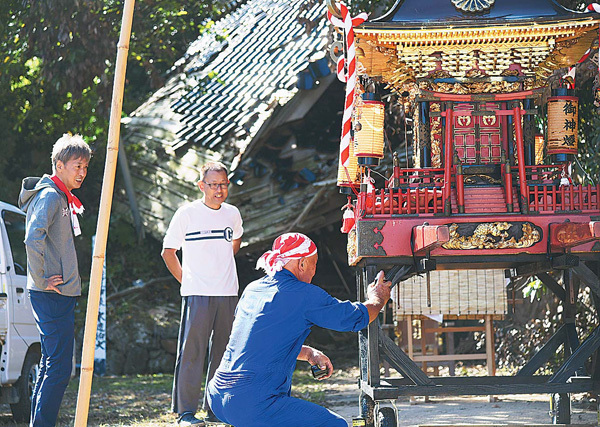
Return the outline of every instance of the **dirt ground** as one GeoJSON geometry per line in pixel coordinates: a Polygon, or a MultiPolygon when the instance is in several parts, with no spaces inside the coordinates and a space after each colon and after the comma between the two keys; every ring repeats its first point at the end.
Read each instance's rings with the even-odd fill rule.
{"type": "MultiPolygon", "coordinates": [[[[416,397],[412,403],[408,398],[403,398],[394,402],[382,402],[383,406],[395,405],[398,410],[398,426],[407,427],[416,427],[426,425],[455,425],[459,424],[490,425],[533,425],[552,424],[549,412],[549,395],[507,395],[496,397],[496,402],[490,402],[488,396],[450,397],[435,397],[426,402],[423,397],[416,397]]],[[[353,371],[336,374],[335,383],[328,387],[327,395],[327,407],[341,415],[349,422],[358,414],[358,392],[355,379],[359,372],[353,371]]],[[[572,395],[572,413],[571,424],[580,425],[596,426],[600,425],[595,401],[591,401],[584,394],[572,395]]]]}
{"type": "MultiPolygon", "coordinates": [[[[417,398],[417,403],[411,404],[407,399],[394,402],[398,412],[398,426],[409,427],[440,425],[527,425],[526,426],[552,424],[549,414],[549,399],[547,395],[508,395],[502,397],[496,402],[490,403],[487,397],[467,397],[435,398],[426,403],[423,398],[417,398]]],[[[596,410],[588,407],[581,407],[575,402],[573,406],[571,423],[575,425],[598,426],[598,418],[596,410]]],[[[329,408],[340,414],[349,422],[357,413],[357,406],[353,404],[344,406],[330,406],[329,408]]],[[[385,406],[391,406],[388,402],[385,406]]]]}
{"type": "MultiPolygon", "coordinates": [[[[398,426],[409,427],[440,425],[525,425],[529,426],[551,424],[548,395],[509,395],[498,397],[497,401],[490,403],[488,397],[461,397],[433,398],[426,402],[423,397],[418,397],[411,403],[407,397],[394,402],[398,410],[398,426]]],[[[171,375],[161,375],[150,376],[108,377],[94,380],[88,425],[101,427],[110,426],[156,427],[175,426],[175,416],[169,412],[171,375]]],[[[304,369],[298,369],[294,376],[293,395],[319,403],[340,414],[351,424],[352,418],[358,414],[358,391],[356,383],[358,372],[357,367],[346,367],[337,371],[330,380],[315,382],[304,369]]],[[[599,426],[595,401],[590,400],[586,395],[572,395],[572,425],[599,426]]],[[[73,426],[78,381],[76,377],[71,383],[64,400],[58,427],[73,426]]],[[[26,427],[13,423],[8,405],[0,405],[0,426],[26,427]]],[[[392,402],[382,402],[388,406],[392,402]]]]}

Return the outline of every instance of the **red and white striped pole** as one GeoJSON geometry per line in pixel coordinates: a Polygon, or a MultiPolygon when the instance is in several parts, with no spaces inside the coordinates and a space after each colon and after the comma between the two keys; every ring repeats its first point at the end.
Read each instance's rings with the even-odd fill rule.
{"type": "Polygon", "coordinates": [[[352,18],[346,6],[342,3],[338,3],[337,5],[341,13],[341,18],[334,16],[329,10],[327,14],[328,20],[335,26],[343,29],[345,37],[345,55],[340,55],[337,61],[337,75],[339,80],[346,83],[344,112],[343,113],[339,160],[341,165],[345,168],[349,166],[350,148],[352,141],[351,131],[352,123],[352,116],[354,108],[355,98],[355,90],[357,77],[356,72],[356,51],[354,43],[354,34],[353,27],[359,25],[365,21],[369,16],[365,13],[361,13],[356,17],[352,18]]]}
{"type": "MultiPolygon", "coordinates": [[[[575,89],[575,66],[571,66],[573,67],[569,67],[569,72],[563,78],[568,76],[572,78],[572,83],[569,83],[568,86],[569,89],[575,89]]],[[[596,3],[591,3],[586,7],[585,12],[591,12],[600,13],[600,4],[596,3]]],[[[590,47],[577,62],[577,64],[584,62],[589,57],[592,52],[592,50],[590,47]]],[[[600,59],[599,62],[598,69],[600,75],[600,59]]],[[[600,38],[600,32],[599,35],[600,38]]]]}

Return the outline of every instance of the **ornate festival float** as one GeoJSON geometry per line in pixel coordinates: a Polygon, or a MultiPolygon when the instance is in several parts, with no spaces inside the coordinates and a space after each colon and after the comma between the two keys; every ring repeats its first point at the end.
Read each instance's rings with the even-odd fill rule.
{"type": "MultiPolygon", "coordinates": [[[[394,320],[408,324],[408,355],[374,322],[360,334],[360,416],[367,426],[397,426],[395,410],[379,403],[402,396],[487,395],[549,393],[554,401],[553,423],[570,422],[570,393],[598,390],[600,374],[600,327],[578,336],[575,319],[579,288],[589,287],[594,311],[600,310],[600,189],[598,178],[572,173],[578,150],[578,101],[573,92],[575,66],[597,56],[599,15],[593,4],[585,14],[567,10],[551,0],[401,0],[383,17],[368,21],[366,15],[351,16],[345,5],[328,0],[329,18],[339,35],[331,50],[337,53],[337,73],[347,84],[337,185],[348,196],[342,231],[348,234],[348,263],[356,267],[359,298],[380,269],[388,270],[388,278],[399,284],[395,287],[394,320]],[[494,376],[492,321],[507,314],[510,298],[533,275],[558,297],[562,306],[562,326],[514,376],[494,376]],[[426,362],[425,347],[420,359],[412,353],[412,321],[425,315],[442,319],[481,319],[487,340],[488,377],[431,377],[414,362],[426,362]],[[383,128],[406,134],[407,153],[396,153],[383,128]],[[549,375],[537,372],[564,348],[562,365],[549,375]],[[403,108],[405,121],[400,124],[385,124],[386,110],[403,108]],[[381,376],[380,367],[384,359],[400,376],[381,376]]],[[[455,359],[439,356],[432,361],[455,359]]]]}

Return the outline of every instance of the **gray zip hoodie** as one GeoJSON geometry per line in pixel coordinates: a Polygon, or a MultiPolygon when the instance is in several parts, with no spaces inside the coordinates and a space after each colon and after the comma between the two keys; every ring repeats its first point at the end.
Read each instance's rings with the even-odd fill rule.
{"type": "Polygon", "coordinates": [[[74,242],[74,237],[66,195],[55,185],[47,174],[41,178],[31,177],[23,179],[18,205],[26,214],[26,228],[25,241],[27,256],[27,288],[31,290],[51,292],[46,290],[46,279],[54,275],[61,275],[64,283],[58,286],[64,296],[81,296],[81,282],[74,242]]]}

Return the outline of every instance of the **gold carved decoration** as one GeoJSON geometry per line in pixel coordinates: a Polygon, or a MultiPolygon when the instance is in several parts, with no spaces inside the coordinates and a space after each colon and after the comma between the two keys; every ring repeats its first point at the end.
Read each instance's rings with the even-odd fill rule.
{"type": "Polygon", "coordinates": [[[580,32],[578,37],[557,42],[556,47],[546,59],[543,63],[540,64],[539,68],[535,73],[542,78],[547,78],[554,70],[573,65],[579,60],[598,37],[598,32],[594,30],[582,34],[580,32]]]}
{"type": "MultiPolygon", "coordinates": [[[[468,70],[465,74],[465,76],[471,78],[482,77],[486,76],[486,74],[484,70],[478,68],[474,68],[470,70],[468,70]]],[[[476,61],[477,66],[479,62],[480,61],[476,61]]]]}
{"type": "Polygon", "coordinates": [[[366,74],[371,77],[375,77],[379,76],[388,71],[394,66],[389,64],[390,59],[396,59],[396,52],[394,48],[388,48],[384,46],[378,46],[375,42],[368,39],[363,40],[357,40],[357,53],[361,49],[363,54],[357,54],[357,61],[361,63],[364,68],[366,74]]]}
{"type": "Polygon", "coordinates": [[[414,82],[415,78],[414,70],[406,64],[406,62],[400,60],[394,56],[389,59],[387,63],[388,65],[388,70],[383,72],[382,75],[383,80],[387,83],[389,87],[396,89],[401,94],[399,90],[404,84],[414,82]]]}
{"type": "Polygon", "coordinates": [[[516,77],[519,76],[519,71],[515,69],[508,69],[499,74],[502,76],[512,76],[516,77]]]}
{"type": "Polygon", "coordinates": [[[457,116],[456,120],[458,126],[466,127],[470,126],[471,122],[471,117],[469,116],[457,116]]]}
{"type": "Polygon", "coordinates": [[[529,222],[525,222],[512,224],[507,222],[492,222],[494,223],[464,224],[459,224],[455,223],[450,226],[450,240],[441,246],[445,249],[456,249],[460,250],[469,249],[504,249],[525,248],[530,247],[541,240],[541,234],[539,229],[529,222]],[[518,233],[518,226],[521,225],[520,233],[518,233]],[[473,227],[473,231],[469,233],[473,227]]]}
{"type": "Polygon", "coordinates": [[[421,81],[419,84],[419,88],[425,90],[442,93],[462,94],[483,93],[496,93],[517,92],[521,90],[521,82],[515,82],[500,81],[490,82],[460,83],[440,83],[425,81],[421,81]]]}
{"type": "MultiPolygon", "coordinates": [[[[473,79],[488,77],[516,76],[529,78],[524,82],[503,82],[435,83],[438,87],[424,88],[435,92],[462,94],[481,93],[504,93],[538,88],[545,84],[545,80],[554,70],[576,63],[597,36],[598,20],[591,16],[587,19],[581,18],[563,22],[538,23],[534,25],[522,25],[465,27],[425,28],[404,30],[370,27],[366,24],[355,30],[357,42],[366,55],[358,60],[365,65],[369,77],[379,77],[395,91],[399,91],[402,85],[422,79],[448,78],[473,79]]],[[[475,2],[492,0],[455,0],[471,4],[475,2]]]]}
{"type": "Polygon", "coordinates": [[[351,263],[355,262],[358,255],[358,250],[357,239],[356,226],[348,234],[347,250],[348,258],[349,265],[354,265],[351,263]]]}
{"type": "Polygon", "coordinates": [[[452,76],[448,71],[444,70],[435,70],[428,75],[428,78],[433,79],[451,78],[452,76]]]}
{"type": "Polygon", "coordinates": [[[497,120],[495,115],[493,116],[482,116],[482,124],[485,126],[491,126],[495,125],[497,120]]]}
{"type": "Polygon", "coordinates": [[[358,38],[376,41],[378,45],[392,46],[397,45],[402,49],[409,48],[422,49],[424,55],[431,51],[446,51],[475,46],[482,48],[492,49],[497,47],[501,49],[515,45],[521,46],[552,47],[557,40],[566,40],[580,37],[583,33],[593,30],[598,27],[598,20],[592,17],[584,20],[580,19],[567,22],[560,22],[538,23],[534,25],[500,25],[494,26],[460,27],[450,25],[438,28],[422,27],[417,29],[395,30],[391,31],[387,28],[381,27],[371,27],[368,23],[354,30],[358,38]]]}
{"type": "Polygon", "coordinates": [[[475,178],[478,178],[483,181],[488,183],[489,184],[500,184],[503,182],[500,180],[492,177],[488,175],[482,174],[475,174],[477,175],[473,175],[465,176],[464,181],[465,184],[477,184],[479,183],[477,179],[475,178]]]}
{"type": "MultiPolygon", "coordinates": [[[[441,154],[442,148],[442,117],[430,117],[431,129],[430,127],[431,145],[431,163],[433,168],[441,168],[442,166],[441,154]]],[[[440,112],[441,108],[440,103],[433,103],[433,101],[430,105],[430,112],[440,112]]]]}
{"type": "MultiPolygon", "coordinates": [[[[422,145],[424,143],[423,139],[420,134],[420,130],[421,130],[419,126],[413,126],[413,131],[414,135],[413,140],[413,163],[414,167],[418,167],[421,165],[422,145]]],[[[413,112],[413,123],[419,123],[419,113],[416,107],[413,112]]]]}

